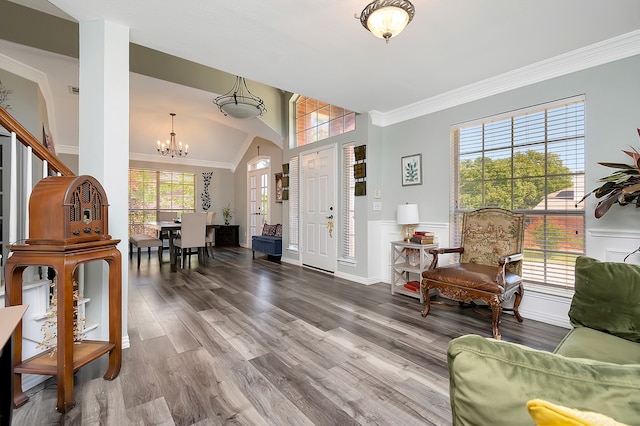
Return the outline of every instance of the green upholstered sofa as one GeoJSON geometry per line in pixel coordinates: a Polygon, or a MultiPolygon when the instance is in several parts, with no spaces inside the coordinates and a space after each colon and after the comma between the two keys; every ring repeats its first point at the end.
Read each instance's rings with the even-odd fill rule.
{"type": "Polygon", "coordinates": [[[534,424],[525,405],[531,399],[541,399],[562,406],[601,413],[618,421],[632,425],[640,424],[640,267],[622,263],[602,262],[586,257],[579,257],[576,262],[575,292],[569,312],[572,328],[553,352],[540,351],[522,345],[471,335],[463,336],[451,341],[448,348],[451,406],[454,425],[529,425],[534,424]]]}

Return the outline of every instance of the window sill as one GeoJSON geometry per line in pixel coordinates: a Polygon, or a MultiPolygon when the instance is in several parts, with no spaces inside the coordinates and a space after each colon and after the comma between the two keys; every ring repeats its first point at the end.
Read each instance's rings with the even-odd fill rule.
{"type": "Polygon", "coordinates": [[[342,258],[337,260],[339,264],[355,268],[357,265],[357,261],[356,263],[355,259],[350,259],[342,258]]]}

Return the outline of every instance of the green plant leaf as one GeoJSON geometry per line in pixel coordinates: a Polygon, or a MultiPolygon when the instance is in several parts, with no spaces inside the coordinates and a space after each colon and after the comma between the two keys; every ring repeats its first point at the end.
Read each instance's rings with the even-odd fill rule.
{"type": "Polygon", "coordinates": [[[622,163],[602,162],[598,162],[600,165],[612,168],[628,169],[635,170],[634,166],[622,163]]]}

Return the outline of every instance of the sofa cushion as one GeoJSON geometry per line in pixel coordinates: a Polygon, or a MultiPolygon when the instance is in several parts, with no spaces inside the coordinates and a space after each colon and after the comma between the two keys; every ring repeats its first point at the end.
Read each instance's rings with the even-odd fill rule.
{"type": "Polygon", "coordinates": [[[575,291],[569,312],[571,323],[574,327],[582,326],[600,330],[631,341],[640,342],[640,267],[624,263],[602,262],[585,256],[577,258],[575,269],[575,291]]]}
{"type": "Polygon", "coordinates": [[[579,327],[570,331],[563,339],[553,352],[567,357],[578,358],[585,358],[618,364],[640,364],[640,348],[639,344],[610,334],[585,327],[579,327]]]}
{"type": "Polygon", "coordinates": [[[580,358],[570,358],[508,342],[485,338],[473,335],[466,335],[451,341],[448,348],[448,357],[450,380],[450,389],[453,424],[462,425],[521,425],[532,424],[525,403],[532,399],[544,399],[553,403],[578,409],[597,412],[614,418],[618,421],[635,424],[640,417],[640,383],[637,364],[619,365],[580,358]]]}

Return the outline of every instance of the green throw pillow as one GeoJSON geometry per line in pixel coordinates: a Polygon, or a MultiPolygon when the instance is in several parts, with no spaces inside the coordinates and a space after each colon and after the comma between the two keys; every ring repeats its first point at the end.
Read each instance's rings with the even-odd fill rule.
{"type": "Polygon", "coordinates": [[[575,266],[575,291],[569,312],[571,323],[574,327],[582,326],[606,332],[631,341],[640,342],[640,267],[625,263],[603,262],[587,257],[578,257],[575,266]]]}

